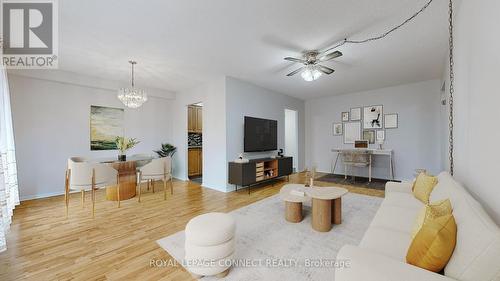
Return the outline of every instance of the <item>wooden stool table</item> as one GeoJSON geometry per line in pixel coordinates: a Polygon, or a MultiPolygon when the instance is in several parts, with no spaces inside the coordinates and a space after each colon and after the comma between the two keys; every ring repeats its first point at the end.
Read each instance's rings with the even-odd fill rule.
{"type": "Polygon", "coordinates": [[[336,187],[313,187],[306,189],[307,195],[312,198],[312,228],[317,231],[322,232],[327,232],[331,230],[333,224],[341,224],[341,197],[349,192],[347,189],[336,187]]]}
{"type": "Polygon", "coordinates": [[[285,218],[288,222],[295,223],[301,222],[303,218],[302,213],[302,203],[310,200],[310,199],[305,192],[307,188],[302,184],[286,184],[281,188],[280,192],[280,196],[283,201],[285,201],[285,218]],[[294,191],[303,192],[305,196],[296,195],[291,192],[294,191]]]}

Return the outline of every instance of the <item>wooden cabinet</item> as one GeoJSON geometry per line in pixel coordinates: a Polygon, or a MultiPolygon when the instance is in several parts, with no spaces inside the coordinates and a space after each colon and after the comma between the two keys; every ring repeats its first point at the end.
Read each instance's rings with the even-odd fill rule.
{"type": "Polygon", "coordinates": [[[188,151],[188,176],[197,176],[202,175],[202,149],[200,148],[189,148],[188,151]]]}
{"type": "Polygon", "coordinates": [[[190,105],[192,106],[188,106],[188,132],[192,132],[201,133],[202,131],[202,119],[203,121],[202,114],[202,107],[198,106],[190,105]]]}

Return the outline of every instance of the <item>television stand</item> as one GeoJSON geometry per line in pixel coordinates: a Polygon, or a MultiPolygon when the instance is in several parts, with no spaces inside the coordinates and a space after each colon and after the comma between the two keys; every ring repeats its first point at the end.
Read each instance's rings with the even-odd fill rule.
{"type": "Polygon", "coordinates": [[[247,163],[243,163],[229,162],[228,169],[229,184],[234,184],[237,192],[238,186],[248,188],[249,195],[251,186],[263,183],[290,175],[293,171],[293,158],[284,156],[284,157],[252,159],[247,163]]]}

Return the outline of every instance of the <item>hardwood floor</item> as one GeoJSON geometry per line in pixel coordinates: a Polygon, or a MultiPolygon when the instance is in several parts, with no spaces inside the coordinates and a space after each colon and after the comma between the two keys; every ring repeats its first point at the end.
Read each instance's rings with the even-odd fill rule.
{"type": "MultiPolygon", "coordinates": [[[[242,207],[278,193],[281,187],[287,181],[278,181],[273,185],[252,188],[250,196],[245,188],[236,192],[224,193],[200,187],[198,183],[190,182],[174,181],[174,195],[168,193],[167,200],[163,200],[163,184],[156,183],[156,193],[144,190],[140,204],[135,198],[121,202],[121,208],[117,208],[117,202],[105,201],[105,190],[97,192],[96,217],[92,220],[90,194],[87,194],[84,209],[82,207],[79,193],[71,194],[68,219],[65,215],[64,198],[60,196],[23,202],[15,210],[11,229],[7,236],[7,251],[0,253],[0,280],[183,280],[194,280],[182,267],[158,267],[150,266],[150,261],[171,259],[170,255],[158,246],[154,241],[182,230],[190,219],[200,214],[213,211],[226,212],[242,207]]],[[[352,192],[383,197],[383,191],[373,190],[357,187],[344,186],[352,192]]],[[[290,177],[290,182],[304,183],[304,174],[295,174],[290,177]]],[[[331,184],[316,181],[315,185],[326,186],[331,184]]]]}

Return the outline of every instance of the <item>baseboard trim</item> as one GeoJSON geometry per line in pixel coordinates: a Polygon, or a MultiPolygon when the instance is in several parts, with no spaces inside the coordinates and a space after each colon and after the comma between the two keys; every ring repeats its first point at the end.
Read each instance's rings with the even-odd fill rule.
{"type": "MultiPolygon", "coordinates": [[[[40,199],[58,196],[64,195],[64,189],[63,187],[63,191],[57,192],[44,193],[32,195],[28,195],[20,196],[20,202],[32,200],[40,199]]],[[[174,178],[174,179],[182,181],[187,181],[185,180],[179,179],[175,177],[174,178]]],[[[80,191],[78,191],[72,191],[69,193],[76,193],[80,191]]]]}

